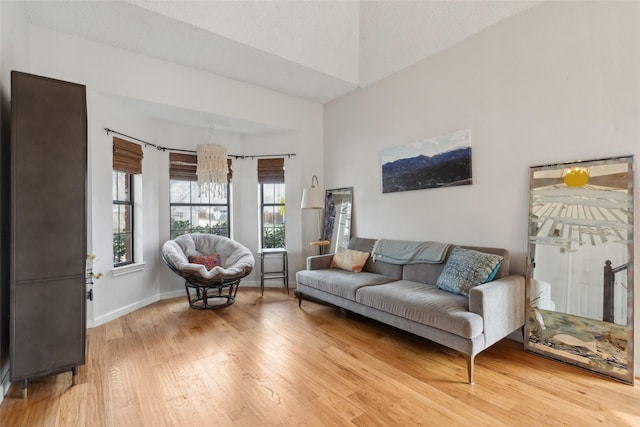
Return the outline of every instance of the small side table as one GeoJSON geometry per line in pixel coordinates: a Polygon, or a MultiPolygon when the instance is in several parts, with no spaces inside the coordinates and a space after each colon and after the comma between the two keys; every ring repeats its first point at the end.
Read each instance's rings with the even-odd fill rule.
{"type": "Polygon", "coordinates": [[[319,241],[314,241],[310,242],[310,245],[319,247],[319,251],[320,255],[323,255],[324,253],[325,247],[330,245],[330,241],[326,240],[317,240],[319,241]]]}
{"type": "Polygon", "coordinates": [[[288,253],[286,249],[276,248],[263,248],[257,253],[260,257],[261,273],[261,294],[264,295],[264,281],[270,279],[282,279],[288,295],[289,291],[288,280],[288,253]],[[282,257],[282,270],[265,271],[264,260],[268,257],[282,257]]]}

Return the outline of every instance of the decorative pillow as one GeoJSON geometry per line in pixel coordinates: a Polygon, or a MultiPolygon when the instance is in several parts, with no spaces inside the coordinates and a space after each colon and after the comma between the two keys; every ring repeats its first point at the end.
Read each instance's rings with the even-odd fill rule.
{"type": "Polygon", "coordinates": [[[210,270],[217,266],[221,265],[220,254],[214,254],[210,256],[189,256],[188,259],[189,263],[200,264],[205,266],[207,270],[210,270]]]}
{"type": "Polygon", "coordinates": [[[348,249],[343,247],[338,247],[336,252],[334,255],[330,265],[333,268],[337,268],[358,273],[361,272],[369,256],[369,253],[355,250],[348,249]]]}
{"type": "Polygon", "coordinates": [[[452,251],[441,274],[438,279],[436,284],[438,288],[451,292],[463,295],[468,295],[471,288],[492,280],[495,276],[504,258],[498,255],[485,253],[456,246],[452,251]]]}

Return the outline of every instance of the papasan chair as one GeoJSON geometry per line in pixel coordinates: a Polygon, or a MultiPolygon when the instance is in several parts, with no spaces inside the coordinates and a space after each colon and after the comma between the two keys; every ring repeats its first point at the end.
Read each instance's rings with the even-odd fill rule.
{"type": "Polygon", "coordinates": [[[226,237],[200,233],[183,235],[164,243],[162,249],[162,259],[172,271],[184,278],[189,305],[195,309],[212,309],[225,307],[234,303],[238,287],[242,278],[250,274],[253,269],[255,261],[251,251],[239,243],[226,237]]]}

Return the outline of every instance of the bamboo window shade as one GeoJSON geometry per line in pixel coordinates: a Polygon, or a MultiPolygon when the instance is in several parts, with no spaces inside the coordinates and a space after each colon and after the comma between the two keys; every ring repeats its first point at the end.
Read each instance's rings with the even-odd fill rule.
{"type": "Polygon", "coordinates": [[[115,170],[132,174],[142,174],[142,167],[143,151],[140,145],[115,137],[113,139],[113,169],[115,170]]]}
{"type": "MultiPolygon", "coordinates": [[[[170,166],[169,171],[171,180],[197,181],[197,155],[193,154],[187,154],[170,152],[169,155],[170,166]]],[[[228,170],[227,179],[228,177],[228,183],[231,183],[232,177],[232,159],[228,158],[227,160],[228,170]]]]}
{"type": "Polygon", "coordinates": [[[263,184],[272,183],[276,184],[285,182],[284,158],[267,158],[265,159],[258,159],[257,167],[258,183],[263,184]]]}

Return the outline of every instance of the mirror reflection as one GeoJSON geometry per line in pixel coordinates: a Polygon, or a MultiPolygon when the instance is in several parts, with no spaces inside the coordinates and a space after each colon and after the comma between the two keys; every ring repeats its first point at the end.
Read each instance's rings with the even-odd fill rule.
{"type": "Polygon", "coordinates": [[[327,253],[334,253],[338,247],[347,247],[351,236],[351,224],[353,189],[351,186],[346,188],[342,188],[326,190],[325,201],[325,213],[323,238],[330,242],[327,253]]]}
{"type": "Polygon", "coordinates": [[[530,216],[530,259],[531,263],[530,306],[623,325],[627,325],[629,293],[632,270],[629,265],[632,241],[632,195],[631,164],[628,159],[609,159],[568,165],[556,165],[532,168],[530,216]]]}
{"type": "Polygon", "coordinates": [[[529,239],[527,274],[527,313],[524,330],[525,350],[581,367],[630,384],[634,381],[633,350],[634,346],[633,317],[633,156],[567,164],[532,167],[530,176],[529,239]]]}

